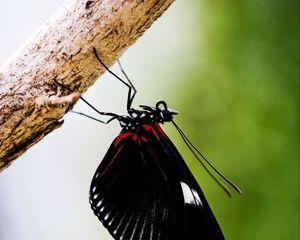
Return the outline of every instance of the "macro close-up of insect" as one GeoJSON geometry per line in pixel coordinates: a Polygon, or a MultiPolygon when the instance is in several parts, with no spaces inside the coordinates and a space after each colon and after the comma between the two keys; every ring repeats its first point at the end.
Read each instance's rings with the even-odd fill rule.
{"type": "Polygon", "coordinates": [[[154,107],[141,105],[139,110],[132,108],[131,105],[137,92],[118,60],[119,66],[127,82],[107,68],[94,47],[93,52],[101,65],[115,78],[128,87],[127,108],[128,115],[120,115],[113,113],[100,111],[96,109],[82,97],[80,98],[100,115],[110,117],[106,122],[89,116],[83,113],[74,112],[106,124],[114,120],[118,120],[122,128],[120,135],[116,137],[98,168],[92,180],[90,188],[90,204],[94,213],[115,239],[132,240],[159,240],[176,239],[180,240],[213,239],[225,239],[217,222],[200,187],[178,151],[166,134],[159,125],[169,121],[173,124],[190,150],[213,179],[231,196],[230,190],[211,172],[210,168],[221,177],[234,189],[241,194],[240,189],[217,171],[196,147],[190,141],[172,118],[178,113],[168,108],[165,101],[158,101],[154,107]],[[205,164],[201,159],[205,160],[205,164]]]}
{"type": "Polygon", "coordinates": [[[299,211],[299,141],[300,78],[299,73],[299,1],[289,0],[283,2],[268,0],[253,1],[135,0],[16,0],[2,2],[0,10],[0,205],[0,240],[258,240],[298,240],[300,236],[299,211]]]}

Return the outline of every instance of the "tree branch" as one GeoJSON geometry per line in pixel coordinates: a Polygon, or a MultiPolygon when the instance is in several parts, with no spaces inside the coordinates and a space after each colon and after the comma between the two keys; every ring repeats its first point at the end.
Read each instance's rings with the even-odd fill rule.
{"type": "Polygon", "coordinates": [[[62,125],[61,118],[73,105],[80,95],[79,93],[70,93],[58,86],[55,81],[66,85],[77,92],[85,92],[104,71],[94,56],[92,48],[96,48],[107,66],[111,66],[129,46],[135,42],[151,25],[169,6],[175,0],[95,0],[91,1],[83,0],[70,0],[58,10],[24,48],[19,51],[5,64],[0,69],[0,171],[6,167],[29,148],[40,140],[47,134],[62,125]]]}

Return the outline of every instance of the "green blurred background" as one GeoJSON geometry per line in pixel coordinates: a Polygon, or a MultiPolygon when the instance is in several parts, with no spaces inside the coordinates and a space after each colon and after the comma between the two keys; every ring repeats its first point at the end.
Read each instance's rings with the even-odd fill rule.
{"type": "MultiPolygon", "coordinates": [[[[134,104],[153,104],[159,99],[165,99],[170,107],[181,112],[175,119],[190,139],[221,172],[236,183],[243,190],[243,197],[236,194],[230,199],[207,175],[188,150],[172,126],[166,125],[164,127],[192,169],[220,224],[227,240],[299,240],[299,234],[299,2],[291,0],[285,1],[262,0],[258,1],[219,1],[177,0],[159,20],[121,58],[124,67],[139,91],[134,104]]],[[[67,115],[64,127],[54,132],[30,150],[0,175],[0,240],[14,240],[111,239],[91,212],[87,200],[87,192],[92,175],[112,140],[120,130],[116,122],[109,127],[72,115],[67,115]]],[[[64,0],[42,1],[17,1],[13,7],[4,4],[0,30],[8,28],[1,36],[2,55],[1,64],[64,0]]],[[[125,110],[126,90],[108,75],[109,81],[98,81],[84,96],[100,109],[119,112],[125,110]],[[112,87],[116,92],[115,97],[111,93],[112,87]]],[[[85,112],[89,111],[80,102],[75,108],[85,112]]]]}
{"type": "MultiPolygon", "coordinates": [[[[228,200],[221,191],[211,190],[214,186],[211,180],[202,181],[202,172],[197,175],[198,164],[190,162],[202,187],[208,195],[226,236],[230,239],[266,240],[299,239],[299,88],[299,1],[273,1],[269,0],[251,1],[232,1],[189,1],[190,8],[197,8],[197,20],[194,24],[194,37],[198,47],[194,51],[192,65],[176,77],[181,80],[174,84],[170,93],[181,113],[180,122],[182,127],[195,144],[202,149],[211,161],[227,176],[235,181],[240,186],[244,193],[242,197],[236,196],[228,200]]],[[[181,58],[177,60],[184,63],[185,59],[181,58]]]]}

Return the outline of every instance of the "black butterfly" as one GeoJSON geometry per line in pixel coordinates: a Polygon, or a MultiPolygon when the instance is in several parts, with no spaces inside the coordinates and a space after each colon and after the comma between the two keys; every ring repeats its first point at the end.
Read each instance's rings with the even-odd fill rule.
{"type": "Polygon", "coordinates": [[[115,119],[120,122],[122,129],[121,133],[116,137],[96,171],[90,186],[90,204],[94,213],[107,229],[114,239],[123,240],[218,240],[225,239],[201,189],[177,149],[162,129],[159,124],[166,122],[172,122],[192,152],[209,173],[226,192],[230,194],[229,190],[214,176],[210,172],[200,159],[201,157],[222,177],[239,192],[237,187],[218,172],[193,145],[172,119],[176,112],[168,108],[164,101],[160,101],[153,107],[141,105],[139,110],[131,108],[131,104],[136,93],[136,90],[122,68],[121,69],[128,82],[124,81],[108,69],[99,57],[94,48],[94,53],[99,61],[108,71],[129,88],[127,103],[128,115],[124,116],[111,113],[101,112],[92,108],[102,115],[106,115],[111,117],[106,123],[115,119]]]}

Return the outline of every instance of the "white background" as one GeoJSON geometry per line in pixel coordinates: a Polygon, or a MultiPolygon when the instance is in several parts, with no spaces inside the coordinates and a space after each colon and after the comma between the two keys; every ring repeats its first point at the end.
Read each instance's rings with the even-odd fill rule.
{"type": "MultiPolygon", "coordinates": [[[[117,123],[105,126],[91,120],[70,113],[65,118],[65,122],[62,128],[56,130],[30,149],[7,169],[0,173],[0,240],[54,240],[111,239],[90,209],[88,198],[89,185],[94,172],[114,137],[119,133],[120,129],[117,123]]],[[[176,1],[158,21],[139,39],[135,45],[129,48],[121,59],[123,66],[138,90],[134,105],[143,104],[154,105],[157,100],[164,99],[172,103],[171,93],[172,89],[172,80],[181,70],[189,65],[190,57],[193,50],[193,25],[195,13],[181,1],[176,1]]],[[[0,64],[4,63],[7,58],[15,51],[39,28],[64,1],[60,0],[29,0],[25,1],[16,0],[12,1],[2,1],[0,5],[0,64]]],[[[127,89],[110,76],[105,75],[85,94],[85,98],[100,109],[119,113],[125,110],[127,89]]],[[[79,102],[74,109],[91,114],[93,113],[79,102]]],[[[117,67],[113,67],[114,71],[118,71],[117,67]]]]}

